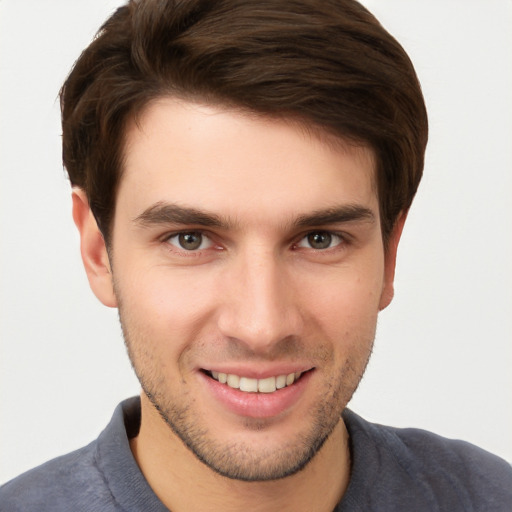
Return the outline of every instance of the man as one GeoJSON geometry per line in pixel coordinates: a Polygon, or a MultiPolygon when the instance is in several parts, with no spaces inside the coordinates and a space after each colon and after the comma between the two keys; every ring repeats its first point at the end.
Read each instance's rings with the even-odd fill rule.
{"type": "Polygon", "coordinates": [[[392,299],[396,253],[401,231],[421,176],[427,135],[426,112],[413,68],[399,44],[358,4],[351,1],[313,2],[189,2],[135,1],[116,12],[77,62],[62,91],[64,161],[73,185],[73,216],[81,237],[82,257],[92,289],[103,304],[118,308],[128,351],[144,392],[121,406],[100,438],[84,449],[35,470],[5,485],[0,496],[5,510],[471,510],[508,510],[511,503],[512,472],[506,463],[474,447],[413,430],[401,431],[369,424],[345,408],[364,373],[373,343],[377,315],[392,299]]]}

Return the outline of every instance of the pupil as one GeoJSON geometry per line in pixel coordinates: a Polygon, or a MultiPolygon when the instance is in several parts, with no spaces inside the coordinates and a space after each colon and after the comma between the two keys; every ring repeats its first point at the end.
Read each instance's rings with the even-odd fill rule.
{"type": "Polygon", "coordinates": [[[179,242],[181,247],[187,250],[194,250],[200,247],[202,240],[202,235],[199,233],[183,233],[179,235],[179,242]]]}
{"type": "Polygon", "coordinates": [[[315,249],[325,249],[329,247],[332,241],[332,237],[329,233],[323,232],[316,232],[308,235],[308,241],[311,247],[315,249]]]}

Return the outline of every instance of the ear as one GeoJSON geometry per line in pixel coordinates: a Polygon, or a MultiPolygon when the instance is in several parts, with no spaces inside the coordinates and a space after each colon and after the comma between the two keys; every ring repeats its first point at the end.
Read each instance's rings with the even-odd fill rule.
{"type": "Polygon", "coordinates": [[[72,204],[73,218],[80,235],[80,246],[82,259],[91,289],[99,300],[105,305],[109,307],[117,307],[117,302],[114,291],[112,274],[105,241],[99,229],[96,221],[90,209],[88,200],[84,191],[78,187],[74,187],[72,193],[72,204]]]}
{"type": "Polygon", "coordinates": [[[385,247],[384,276],[384,283],[379,306],[379,310],[385,309],[391,302],[394,296],[394,282],[396,263],[398,245],[400,240],[407,215],[407,212],[403,212],[399,216],[394,226],[388,241],[387,247],[385,247]]]}

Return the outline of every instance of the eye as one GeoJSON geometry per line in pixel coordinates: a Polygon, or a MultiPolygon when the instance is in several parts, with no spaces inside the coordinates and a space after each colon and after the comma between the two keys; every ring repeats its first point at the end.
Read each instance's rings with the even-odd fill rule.
{"type": "Polygon", "coordinates": [[[193,231],[189,232],[184,232],[178,233],[167,238],[166,242],[180,249],[188,251],[193,251],[206,249],[212,246],[212,241],[200,232],[193,231]]]}
{"type": "Polygon", "coordinates": [[[315,231],[309,233],[298,242],[297,247],[310,248],[316,250],[323,250],[331,248],[341,244],[344,240],[340,236],[327,231],[315,231]]]}

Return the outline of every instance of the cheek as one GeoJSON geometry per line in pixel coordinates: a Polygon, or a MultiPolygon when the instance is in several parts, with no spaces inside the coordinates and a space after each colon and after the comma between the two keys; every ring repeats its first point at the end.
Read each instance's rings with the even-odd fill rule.
{"type": "Polygon", "coordinates": [[[304,282],[300,288],[310,291],[304,296],[309,297],[309,309],[316,311],[318,316],[334,324],[341,324],[345,322],[349,325],[365,324],[365,319],[376,317],[378,311],[383,285],[383,272],[380,267],[368,266],[360,269],[352,267],[348,268],[343,268],[320,279],[314,275],[308,282],[304,282]],[[311,290],[316,290],[316,293],[311,293],[311,290]]]}
{"type": "Polygon", "coordinates": [[[185,345],[199,336],[208,316],[208,296],[204,282],[196,279],[192,280],[183,274],[177,273],[171,273],[163,267],[159,268],[147,269],[143,272],[129,274],[129,279],[125,278],[126,274],[116,282],[116,293],[122,313],[125,326],[129,331],[131,342],[143,339],[145,344],[150,345],[160,353],[181,351],[185,345]]]}
{"type": "Polygon", "coordinates": [[[324,283],[322,293],[310,294],[306,308],[310,314],[309,323],[315,325],[317,330],[321,330],[336,349],[335,357],[345,359],[350,356],[366,358],[374,339],[383,280],[379,272],[358,272],[353,269],[324,283]]]}

